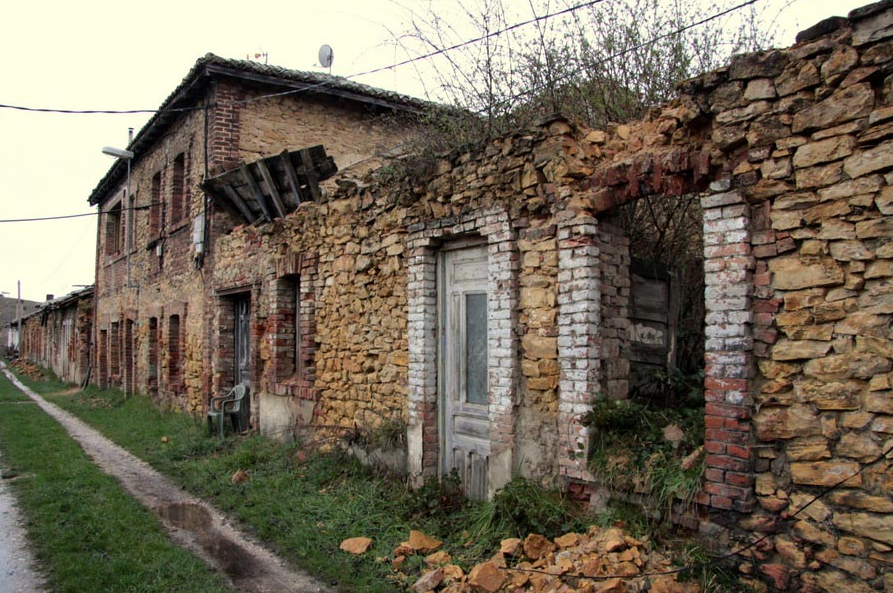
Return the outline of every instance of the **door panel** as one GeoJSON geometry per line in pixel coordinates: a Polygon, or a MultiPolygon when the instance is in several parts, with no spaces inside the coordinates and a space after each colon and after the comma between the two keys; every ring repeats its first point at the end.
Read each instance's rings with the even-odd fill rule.
{"type": "Polygon", "coordinates": [[[235,384],[245,383],[246,385],[250,383],[250,298],[247,296],[238,297],[234,302],[235,329],[234,333],[235,375],[235,384]]]}
{"type": "Polygon", "coordinates": [[[440,336],[441,418],[443,453],[441,467],[443,474],[457,469],[467,496],[474,498],[486,498],[489,451],[489,426],[488,407],[489,395],[488,342],[487,251],[486,245],[442,252],[440,283],[440,336]]]}

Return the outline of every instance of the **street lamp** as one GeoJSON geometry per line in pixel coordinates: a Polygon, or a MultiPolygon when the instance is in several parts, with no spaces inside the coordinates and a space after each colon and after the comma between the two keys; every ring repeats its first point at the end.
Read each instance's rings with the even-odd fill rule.
{"type": "Polygon", "coordinates": [[[125,212],[125,238],[126,260],[126,284],[127,288],[131,288],[131,267],[130,263],[131,241],[131,211],[129,203],[131,192],[131,161],[134,156],[134,152],[129,150],[106,146],[101,149],[103,154],[122,160],[126,161],[127,171],[127,176],[125,200],[122,200],[122,208],[125,212]]]}

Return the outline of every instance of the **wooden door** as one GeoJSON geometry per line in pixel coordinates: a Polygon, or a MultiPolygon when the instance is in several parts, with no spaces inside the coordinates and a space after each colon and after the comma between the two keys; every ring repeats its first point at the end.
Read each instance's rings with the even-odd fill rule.
{"type": "Polygon", "coordinates": [[[240,296],[234,300],[234,367],[235,373],[234,384],[250,384],[250,300],[249,295],[240,296]]]}
{"type": "Polygon", "coordinates": [[[671,273],[665,266],[633,260],[630,270],[631,282],[631,310],[630,355],[632,382],[635,384],[654,371],[669,368],[675,366],[676,321],[678,305],[677,289],[671,273]]]}
{"type": "Polygon", "coordinates": [[[440,382],[441,394],[440,417],[442,451],[441,472],[445,475],[456,469],[468,497],[481,499],[487,496],[488,461],[490,450],[488,407],[489,401],[488,336],[487,245],[470,247],[442,252],[440,282],[440,382]]]}

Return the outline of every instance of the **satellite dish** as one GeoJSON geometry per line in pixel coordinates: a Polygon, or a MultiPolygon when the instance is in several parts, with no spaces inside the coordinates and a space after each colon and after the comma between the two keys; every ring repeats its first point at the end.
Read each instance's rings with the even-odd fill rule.
{"type": "Polygon", "coordinates": [[[334,54],[331,46],[327,44],[323,44],[320,48],[318,54],[318,58],[320,66],[327,68],[331,68],[333,61],[334,54]]]}

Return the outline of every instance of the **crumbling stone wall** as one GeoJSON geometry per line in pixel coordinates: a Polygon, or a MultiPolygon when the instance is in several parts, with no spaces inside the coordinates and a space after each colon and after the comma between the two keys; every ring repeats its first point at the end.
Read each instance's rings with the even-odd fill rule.
{"type": "MultiPolygon", "coordinates": [[[[417,474],[433,475],[438,466],[436,342],[430,341],[436,331],[436,257],[440,245],[464,237],[483,236],[490,246],[491,293],[503,312],[492,311],[490,339],[491,391],[503,389],[493,410],[491,432],[494,466],[499,466],[502,483],[515,472],[550,480],[556,477],[558,357],[557,301],[559,272],[555,222],[550,214],[555,198],[542,183],[541,167],[562,157],[560,146],[548,144],[548,129],[499,140],[480,152],[453,155],[438,162],[428,176],[396,183],[390,178],[373,180],[371,185],[344,178],[328,184],[329,202],[303,204],[295,214],[262,227],[242,227],[218,243],[214,282],[221,291],[228,286],[249,285],[266,308],[274,299],[278,258],[314,257],[317,280],[308,288],[314,295],[315,384],[313,413],[302,421],[323,428],[336,426],[374,431],[382,423],[397,422],[409,425],[410,448],[418,447],[417,474]],[[540,170],[531,165],[533,153],[542,149],[540,170]]],[[[274,362],[268,358],[263,361],[261,389],[274,392],[274,362]]],[[[275,333],[268,326],[260,340],[269,341],[275,333]]]]}
{"type": "Polygon", "coordinates": [[[706,530],[715,540],[731,533],[734,548],[766,535],[741,564],[741,570],[782,590],[865,591],[891,588],[891,462],[880,457],[891,448],[893,346],[890,249],[893,232],[889,194],[893,166],[891,48],[891,7],[884,3],[863,8],[808,33],[795,47],[736,57],[729,67],[685,83],[681,98],[639,122],[611,127],[606,133],[575,133],[581,161],[595,169],[581,185],[575,216],[582,222],[642,194],[699,192],[703,211],[706,323],[705,332],[706,456],[705,484],[699,502],[713,509],[711,519],[729,531],[706,530]]]}

